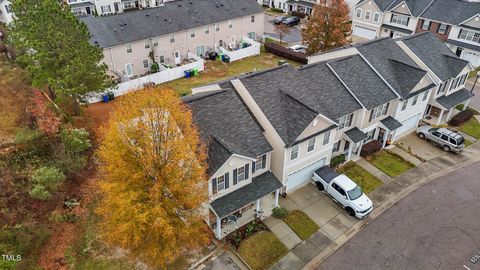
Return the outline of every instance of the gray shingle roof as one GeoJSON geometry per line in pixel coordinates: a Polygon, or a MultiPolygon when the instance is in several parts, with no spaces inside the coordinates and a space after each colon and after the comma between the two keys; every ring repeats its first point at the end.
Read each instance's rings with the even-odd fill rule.
{"type": "Polygon", "coordinates": [[[441,40],[434,36],[434,34],[430,32],[421,33],[399,39],[426,65],[443,81],[456,77],[468,64],[468,62],[457,57],[441,40]]]}
{"type": "Polygon", "coordinates": [[[446,43],[454,45],[460,47],[473,50],[479,52],[480,52],[480,46],[467,43],[456,40],[448,39],[446,42],[446,43]]]}
{"type": "Polygon", "coordinates": [[[224,196],[223,196],[212,202],[210,204],[218,216],[221,218],[228,216],[228,215],[253,202],[280,188],[283,186],[279,180],[270,172],[266,172],[252,179],[252,183],[251,183],[224,196]]]}
{"type": "Polygon", "coordinates": [[[480,13],[480,3],[476,2],[463,1],[453,0],[435,0],[421,16],[421,17],[441,22],[457,25],[479,13],[480,13]]]}
{"type": "Polygon", "coordinates": [[[300,0],[289,0],[285,3],[290,4],[296,4],[312,8],[314,7],[314,3],[309,2],[300,0]]]}
{"type": "Polygon", "coordinates": [[[94,6],[94,3],[90,2],[86,1],[88,2],[85,2],[71,3],[68,5],[72,8],[78,8],[90,6],[94,6]]]}
{"type": "Polygon", "coordinates": [[[475,95],[465,88],[464,88],[460,90],[447,96],[443,96],[436,99],[436,102],[446,109],[450,109],[474,96],[475,95]]]}
{"type": "Polygon", "coordinates": [[[425,76],[427,72],[421,69],[400,47],[395,41],[390,38],[383,38],[359,45],[357,48],[360,52],[367,60],[396,91],[402,98],[406,98],[413,89],[420,81],[425,76]]]}
{"type": "Polygon", "coordinates": [[[413,32],[413,31],[399,27],[387,24],[382,24],[381,27],[384,28],[390,29],[395,31],[402,32],[408,34],[412,34],[413,32]]]}
{"type": "Polygon", "coordinates": [[[233,89],[223,88],[225,91],[218,91],[210,93],[194,95],[184,99],[188,106],[191,107],[194,123],[198,126],[202,139],[208,143],[208,153],[209,175],[215,173],[226,161],[233,154],[237,154],[253,158],[272,150],[272,148],[262,133],[262,131],[245,107],[233,89]]]}
{"type": "Polygon", "coordinates": [[[399,121],[390,116],[387,117],[381,120],[381,122],[385,127],[391,131],[395,130],[401,127],[402,125],[399,121]]]}
{"type": "MultiPolygon", "coordinates": [[[[412,15],[416,17],[420,15],[422,11],[424,11],[432,1],[433,0],[396,0],[389,8],[390,10],[394,8],[403,2],[405,3],[412,14],[412,15]]],[[[457,0],[452,0],[455,1],[457,0]]]]}
{"type": "Polygon", "coordinates": [[[357,143],[367,138],[367,134],[363,132],[356,127],[344,132],[344,133],[353,143],[357,143]]]}
{"type": "MultiPolygon", "coordinates": [[[[377,6],[378,6],[381,11],[385,11],[395,0],[373,0],[377,6]]],[[[355,5],[359,5],[359,4],[364,2],[368,0],[361,0],[355,5]]]]}
{"type": "Polygon", "coordinates": [[[339,175],[336,171],[328,166],[323,166],[315,171],[315,174],[322,178],[326,183],[328,183],[339,175]]]}
{"type": "Polygon", "coordinates": [[[137,11],[127,12],[115,15],[81,18],[81,21],[85,22],[92,36],[90,41],[93,43],[97,42],[101,48],[105,48],[164,35],[232,19],[255,14],[264,11],[255,0],[176,0],[178,1],[166,2],[163,6],[137,11]]]}
{"type": "Polygon", "coordinates": [[[328,65],[332,67],[335,72],[353,93],[360,102],[369,110],[397,98],[397,97],[387,85],[358,54],[329,62],[328,65]]]}

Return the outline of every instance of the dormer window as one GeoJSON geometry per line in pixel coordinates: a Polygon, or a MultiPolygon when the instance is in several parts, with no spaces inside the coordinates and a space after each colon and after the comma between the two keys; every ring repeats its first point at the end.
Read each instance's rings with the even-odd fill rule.
{"type": "Polygon", "coordinates": [[[290,159],[292,161],[298,158],[299,145],[296,145],[291,148],[290,159]]]}
{"type": "Polygon", "coordinates": [[[390,22],[406,26],[408,26],[409,18],[408,16],[397,14],[392,14],[390,22]]]}
{"type": "Polygon", "coordinates": [[[243,166],[233,170],[233,183],[234,185],[241,181],[245,180],[249,178],[249,163],[248,163],[243,166]]]}
{"type": "Polygon", "coordinates": [[[252,168],[252,173],[254,173],[259,170],[265,169],[266,165],[266,154],[263,155],[259,156],[258,156],[254,162],[253,161],[252,168]]]}

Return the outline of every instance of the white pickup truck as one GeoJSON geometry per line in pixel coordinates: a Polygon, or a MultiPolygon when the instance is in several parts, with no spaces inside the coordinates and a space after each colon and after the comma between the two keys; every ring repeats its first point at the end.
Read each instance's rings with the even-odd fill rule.
{"type": "Polygon", "coordinates": [[[364,217],[373,210],[373,203],[362,191],[358,185],[345,175],[339,174],[327,165],[316,170],[313,175],[313,179],[318,189],[323,190],[344,208],[350,216],[355,216],[360,219],[364,217]]]}

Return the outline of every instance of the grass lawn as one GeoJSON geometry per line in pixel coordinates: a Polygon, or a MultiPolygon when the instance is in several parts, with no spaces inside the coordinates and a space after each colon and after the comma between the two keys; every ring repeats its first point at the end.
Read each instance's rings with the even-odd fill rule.
{"type": "MultiPolygon", "coordinates": [[[[282,58],[269,53],[262,52],[261,54],[240,60],[227,64],[220,61],[205,61],[205,71],[200,73],[198,76],[187,78],[182,78],[162,84],[164,86],[170,87],[172,88],[181,94],[191,94],[191,88],[198,87],[210,83],[222,80],[228,78],[257,70],[257,71],[275,67],[277,66],[278,62],[282,58]]],[[[286,61],[291,65],[297,66],[300,64],[289,60],[286,61]]]]}
{"type": "Polygon", "coordinates": [[[459,130],[471,136],[477,138],[475,139],[480,139],[480,124],[476,118],[474,117],[471,118],[471,119],[460,126],[459,125],[459,130]]]}
{"type": "Polygon", "coordinates": [[[309,218],[308,215],[303,212],[298,210],[293,210],[295,211],[290,212],[284,220],[285,223],[303,240],[307,239],[319,229],[318,225],[309,218]]]}
{"type": "Polygon", "coordinates": [[[383,184],[382,181],[377,178],[369,172],[354,162],[350,161],[336,171],[339,173],[345,174],[361,187],[363,192],[367,194],[383,184]]]}
{"type": "Polygon", "coordinates": [[[393,153],[384,150],[373,154],[370,160],[368,160],[370,163],[386,174],[391,177],[395,177],[408,170],[416,166],[415,165],[406,160],[399,156],[393,153]]]}
{"type": "Polygon", "coordinates": [[[288,252],[288,250],[280,240],[272,233],[268,231],[260,231],[241,242],[238,252],[253,270],[260,270],[267,269],[276,262],[288,252]]]}
{"type": "Polygon", "coordinates": [[[474,143],[468,140],[466,138],[464,142],[465,146],[466,147],[467,147],[473,144],[474,143]]]}

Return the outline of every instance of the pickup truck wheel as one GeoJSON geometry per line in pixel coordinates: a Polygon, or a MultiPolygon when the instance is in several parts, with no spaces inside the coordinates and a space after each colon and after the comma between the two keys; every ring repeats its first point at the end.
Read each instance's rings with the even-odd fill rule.
{"type": "Polygon", "coordinates": [[[348,207],[347,206],[346,211],[349,216],[355,216],[355,212],[352,208],[348,207]]]}
{"type": "Polygon", "coordinates": [[[444,145],[443,148],[444,151],[448,152],[452,151],[451,150],[450,146],[446,145],[444,145]]]}
{"type": "Polygon", "coordinates": [[[418,137],[422,139],[425,139],[425,134],[421,133],[418,133],[418,137]]]}
{"type": "Polygon", "coordinates": [[[316,186],[318,190],[323,191],[324,189],[324,187],[322,183],[320,182],[315,182],[316,186]]]}

